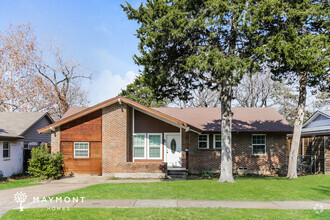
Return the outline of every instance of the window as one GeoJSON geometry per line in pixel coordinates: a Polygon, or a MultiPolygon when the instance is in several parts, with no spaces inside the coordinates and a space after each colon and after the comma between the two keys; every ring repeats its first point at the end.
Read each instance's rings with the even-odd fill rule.
{"type": "Polygon", "coordinates": [[[9,142],[3,142],[3,158],[9,158],[10,156],[10,149],[9,142]]]}
{"type": "Polygon", "coordinates": [[[149,151],[149,158],[155,159],[156,158],[161,158],[161,135],[159,134],[150,134],[148,135],[149,151]]]}
{"type": "Polygon", "coordinates": [[[89,158],[89,143],[87,142],[75,142],[74,145],[74,157],[77,158],[89,158]]]}
{"type": "Polygon", "coordinates": [[[29,142],[24,142],[24,149],[29,149],[29,142]]]}
{"type": "Polygon", "coordinates": [[[265,155],[266,153],[266,135],[252,135],[252,148],[253,146],[252,153],[254,155],[265,155]]]}
{"type": "Polygon", "coordinates": [[[208,135],[206,134],[204,135],[199,135],[198,143],[198,147],[201,149],[207,149],[209,147],[208,144],[208,135]]]}
{"type": "Polygon", "coordinates": [[[214,137],[214,145],[213,145],[215,149],[221,149],[221,135],[219,134],[215,134],[214,137]]]}
{"type": "Polygon", "coordinates": [[[146,143],[145,140],[145,135],[143,134],[135,134],[133,138],[133,154],[134,158],[144,158],[145,156],[145,147],[146,143]]]}

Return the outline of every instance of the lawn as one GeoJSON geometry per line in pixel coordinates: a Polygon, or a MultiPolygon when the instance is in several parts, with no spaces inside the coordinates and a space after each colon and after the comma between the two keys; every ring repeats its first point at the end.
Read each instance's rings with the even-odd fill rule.
{"type": "Polygon", "coordinates": [[[287,179],[283,177],[266,177],[262,178],[254,177],[244,177],[236,178],[236,184],[226,183],[218,183],[217,179],[203,180],[173,181],[168,181],[148,183],[107,183],[95,185],[80,189],[57,195],[57,196],[84,197],[87,199],[160,199],[201,200],[225,200],[248,201],[274,201],[297,200],[330,200],[330,175],[314,175],[312,176],[304,176],[297,179],[287,179]]]}
{"type": "Polygon", "coordinates": [[[46,177],[36,177],[34,178],[30,178],[17,180],[9,181],[1,183],[0,184],[0,190],[2,190],[6,189],[22,187],[35,185],[39,185],[40,183],[36,182],[38,181],[45,178],[46,177]]]}
{"type": "Polygon", "coordinates": [[[48,210],[44,208],[42,209],[25,209],[22,213],[18,210],[12,210],[6,213],[1,219],[83,219],[259,219],[257,218],[266,219],[330,219],[330,210],[324,210],[321,214],[317,214],[312,210],[283,210],[261,209],[239,209],[217,208],[152,208],[105,208],[71,208],[68,210],[48,210]]]}

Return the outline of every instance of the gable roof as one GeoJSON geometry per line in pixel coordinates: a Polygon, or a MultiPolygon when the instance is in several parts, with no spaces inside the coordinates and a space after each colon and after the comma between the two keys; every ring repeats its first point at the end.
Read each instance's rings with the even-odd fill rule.
{"type": "Polygon", "coordinates": [[[302,130],[302,134],[303,136],[318,135],[326,135],[330,134],[330,111],[328,110],[317,110],[303,125],[302,130]],[[324,119],[320,120],[316,120],[321,117],[324,119]]]}
{"type": "Polygon", "coordinates": [[[42,112],[0,112],[0,137],[7,138],[24,138],[23,134],[36,123],[44,117],[46,117],[52,122],[54,122],[52,118],[50,117],[48,113],[42,112]]]}
{"type": "MultiPolygon", "coordinates": [[[[278,113],[276,109],[268,107],[262,108],[247,108],[236,107],[232,108],[233,113],[232,130],[238,132],[292,132],[292,128],[282,115],[278,113]]],[[[221,109],[217,107],[209,108],[211,107],[195,107],[193,108],[153,108],[159,111],[172,116],[176,118],[186,122],[191,125],[205,132],[221,132],[221,109]]]]}
{"type": "Polygon", "coordinates": [[[100,103],[88,108],[84,109],[79,112],[75,113],[71,115],[67,114],[66,117],[61,119],[61,120],[41,129],[38,130],[39,133],[50,133],[52,129],[60,126],[71,121],[86,115],[90,113],[108,106],[114,104],[118,102],[119,103],[123,102],[146,113],[170,122],[179,126],[181,126],[187,128],[190,126],[187,123],[170,116],[151,108],[149,108],[131,100],[120,96],[118,96],[100,103]]]}
{"type": "MultiPolygon", "coordinates": [[[[127,104],[155,117],[165,119],[180,126],[191,129],[198,132],[221,132],[221,108],[204,108],[200,107],[192,108],[169,108],[165,107],[159,108],[149,108],[126,98],[118,96],[96,105],[89,108],[85,107],[72,107],[67,111],[60,121],[39,130],[40,133],[46,133],[50,132],[51,127],[55,128],[68,122],[115,103],[123,101],[127,104]]],[[[292,128],[282,115],[277,112],[275,108],[232,108],[234,114],[233,119],[233,131],[240,132],[285,132],[289,133],[292,132],[292,128]]]]}
{"type": "Polygon", "coordinates": [[[68,117],[72,115],[82,111],[83,110],[87,109],[89,107],[70,107],[67,112],[63,115],[61,119],[67,118],[68,117]]]}
{"type": "Polygon", "coordinates": [[[314,121],[317,118],[321,115],[322,115],[330,119],[330,110],[317,110],[317,111],[313,113],[307,121],[303,124],[303,128],[304,128],[314,121]]]}

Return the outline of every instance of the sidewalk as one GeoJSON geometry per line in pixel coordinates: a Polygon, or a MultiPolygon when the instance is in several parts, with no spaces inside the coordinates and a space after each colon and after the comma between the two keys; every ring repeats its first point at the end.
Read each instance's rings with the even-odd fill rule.
{"type": "Polygon", "coordinates": [[[61,207],[74,208],[144,208],[148,207],[157,208],[239,208],[272,209],[315,209],[313,208],[322,209],[330,209],[330,201],[283,201],[265,202],[235,201],[212,201],[190,200],[137,200],[133,199],[131,200],[84,200],[77,203],[71,203],[73,202],[65,203],[66,202],[58,203],[51,202],[43,203],[31,203],[24,205],[24,208],[57,208],[61,207]]]}

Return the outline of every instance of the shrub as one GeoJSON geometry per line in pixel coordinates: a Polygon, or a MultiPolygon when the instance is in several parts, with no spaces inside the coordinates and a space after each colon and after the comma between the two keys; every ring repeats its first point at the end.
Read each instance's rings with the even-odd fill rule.
{"type": "Polygon", "coordinates": [[[47,178],[57,179],[58,178],[62,176],[61,169],[61,165],[63,162],[63,156],[61,152],[53,153],[49,153],[49,149],[46,147],[42,146],[37,148],[33,148],[31,152],[31,158],[29,161],[29,165],[28,170],[32,175],[41,176],[47,176],[47,178]]]}

